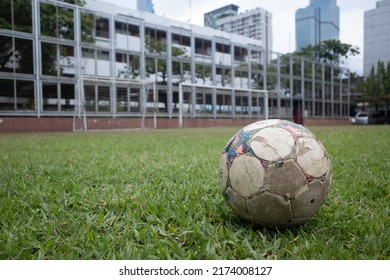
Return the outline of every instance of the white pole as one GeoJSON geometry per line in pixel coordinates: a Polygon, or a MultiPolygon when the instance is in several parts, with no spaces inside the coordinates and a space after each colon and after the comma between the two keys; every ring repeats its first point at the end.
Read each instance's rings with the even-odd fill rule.
{"type": "Polygon", "coordinates": [[[156,98],[156,84],[154,81],[153,86],[153,93],[154,109],[154,129],[158,128],[157,127],[157,114],[158,106],[156,98]]]}
{"type": "Polygon", "coordinates": [[[144,83],[141,88],[143,98],[142,103],[143,101],[142,108],[142,112],[141,129],[144,130],[145,128],[146,111],[147,109],[147,89],[144,83]]]}
{"type": "MultiPolygon", "coordinates": [[[[35,68],[37,75],[36,74],[35,94],[34,99],[35,97],[35,103],[37,115],[38,118],[40,118],[42,109],[40,94],[42,92],[42,88],[40,85],[40,75],[37,73],[40,73],[41,69],[41,59],[40,50],[39,48],[40,44],[36,43],[34,49],[35,61],[33,64],[35,68]]],[[[34,21],[33,25],[36,31],[38,28],[40,20],[39,11],[39,5],[38,1],[34,1],[33,4],[33,21],[34,21]]],[[[35,37],[35,42],[39,42],[39,32],[36,32],[35,37]]]]}
{"type": "Polygon", "coordinates": [[[268,91],[265,91],[264,100],[264,114],[265,120],[268,120],[269,118],[269,109],[268,105],[269,107],[268,102],[268,91]]]}
{"type": "Polygon", "coordinates": [[[181,82],[179,85],[179,128],[183,128],[183,87],[181,82]]]}

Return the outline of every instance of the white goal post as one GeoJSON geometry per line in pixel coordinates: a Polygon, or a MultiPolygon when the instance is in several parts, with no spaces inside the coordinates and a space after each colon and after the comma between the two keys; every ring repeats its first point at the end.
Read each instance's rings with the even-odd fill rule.
{"type": "Polygon", "coordinates": [[[267,90],[263,90],[244,88],[227,87],[223,86],[204,85],[196,83],[183,82],[179,84],[179,94],[178,98],[179,104],[179,128],[183,128],[184,96],[184,89],[185,87],[189,88],[197,94],[197,88],[205,90],[212,90],[214,97],[212,97],[213,101],[212,107],[217,107],[217,97],[220,92],[230,92],[224,96],[229,95],[229,105],[218,105],[221,107],[229,107],[230,113],[233,117],[238,117],[234,115],[236,111],[243,111],[243,107],[236,101],[234,97],[240,96],[245,97],[248,104],[249,109],[247,111],[250,117],[254,117],[251,112],[260,111],[261,109],[261,117],[266,120],[269,119],[269,110],[268,99],[269,95],[267,90]],[[253,100],[259,102],[260,98],[262,100],[262,104],[254,104],[253,100]]]}
{"type": "Polygon", "coordinates": [[[145,120],[147,116],[151,117],[151,111],[153,114],[153,128],[157,128],[157,90],[155,81],[123,78],[100,77],[92,76],[82,76],[78,85],[78,90],[79,94],[75,101],[75,108],[73,120],[73,131],[84,131],[88,130],[87,116],[98,117],[104,117],[115,118],[120,117],[137,118],[141,118],[139,129],[145,129],[145,120]]]}

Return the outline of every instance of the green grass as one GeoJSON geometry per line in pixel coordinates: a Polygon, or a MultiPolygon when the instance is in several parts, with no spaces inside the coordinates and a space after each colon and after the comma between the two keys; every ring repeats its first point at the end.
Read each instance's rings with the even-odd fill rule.
{"type": "Polygon", "coordinates": [[[241,220],[232,214],[219,192],[217,166],[222,149],[238,128],[228,128],[114,132],[32,134],[0,134],[0,259],[264,259],[390,259],[390,146],[390,126],[353,126],[347,127],[310,127],[324,145],[332,158],[334,173],[332,189],[327,200],[316,216],[303,226],[282,230],[262,228],[241,220]]]}

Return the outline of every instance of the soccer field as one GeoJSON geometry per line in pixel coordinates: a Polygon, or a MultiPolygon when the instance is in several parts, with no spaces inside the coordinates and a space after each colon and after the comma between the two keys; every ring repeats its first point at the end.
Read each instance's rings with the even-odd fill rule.
{"type": "Polygon", "coordinates": [[[307,223],[299,227],[281,230],[259,227],[237,218],[226,204],[219,190],[218,179],[218,160],[227,142],[239,128],[218,128],[113,132],[16,134],[0,134],[0,259],[390,259],[390,126],[349,126],[345,127],[308,127],[322,143],[330,155],[333,163],[333,184],[328,198],[317,214],[307,223]]]}

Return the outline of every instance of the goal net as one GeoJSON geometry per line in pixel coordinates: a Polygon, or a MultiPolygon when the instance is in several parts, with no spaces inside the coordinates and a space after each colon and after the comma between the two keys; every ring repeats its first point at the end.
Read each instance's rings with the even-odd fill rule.
{"type": "Polygon", "coordinates": [[[178,96],[179,110],[178,116],[179,120],[179,127],[183,127],[183,118],[200,118],[205,117],[217,119],[221,118],[246,119],[269,119],[268,95],[268,91],[255,89],[205,85],[193,83],[180,83],[178,96]]]}
{"type": "Polygon", "coordinates": [[[80,79],[78,94],[73,119],[73,130],[78,131],[112,129],[134,129],[157,128],[156,116],[157,112],[156,91],[156,87],[155,82],[147,80],[138,80],[115,78],[108,78],[84,76],[80,79]]]}

